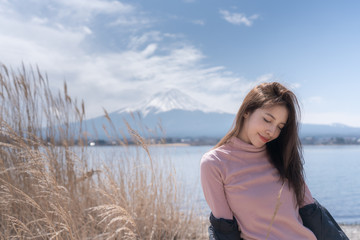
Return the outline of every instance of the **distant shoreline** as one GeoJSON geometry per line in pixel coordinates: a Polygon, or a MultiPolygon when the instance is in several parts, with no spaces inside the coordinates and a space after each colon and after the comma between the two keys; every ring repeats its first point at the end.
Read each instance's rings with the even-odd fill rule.
{"type": "MultiPolygon", "coordinates": [[[[162,146],[204,146],[208,145],[213,146],[217,144],[221,139],[223,137],[209,137],[204,136],[200,137],[149,137],[144,140],[145,144],[153,146],[155,145],[162,146]]],[[[310,136],[306,137],[301,137],[300,140],[303,145],[329,146],[354,145],[360,145],[360,136],[356,137],[324,136],[310,136]]],[[[91,139],[86,141],[90,146],[113,145],[122,145],[117,141],[110,141],[102,139],[91,139]]],[[[127,144],[130,145],[134,145],[137,143],[132,141],[132,139],[128,139],[127,144]]]]}
{"type": "Polygon", "coordinates": [[[167,146],[172,147],[172,146],[179,147],[185,147],[192,146],[191,144],[187,143],[160,143],[158,144],[149,144],[149,146],[164,146],[169,147],[167,146]]]}
{"type": "MultiPolygon", "coordinates": [[[[173,143],[146,143],[147,146],[154,146],[173,147],[171,146],[180,147],[199,146],[214,146],[219,142],[207,143],[209,142],[203,143],[196,142],[180,143],[182,142],[176,143],[177,142],[173,143]]],[[[360,146],[360,144],[351,143],[345,144],[338,144],[334,143],[328,144],[323,144],[325,143],[320,144],[302,143],[303,146],[360,146]]],[[[122,146],[122,144],[104,143],[100,143],[92,142],[87,144],[87,145],[91,147],[94,146],[100,147],[98,146],[122,146]]],[[[134,146],[138,144],[134,143],[128,143],[125,145],[130,146],[134,146]]],[[[77,146],[76,143],[75,146],[77,146]]]]}

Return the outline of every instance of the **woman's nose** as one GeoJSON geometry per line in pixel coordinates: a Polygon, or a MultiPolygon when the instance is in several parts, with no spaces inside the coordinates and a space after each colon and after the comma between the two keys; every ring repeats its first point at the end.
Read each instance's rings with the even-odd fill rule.
{"type": "Polygon", "coordinates": [[[271,126],[273,125],[269,126],[268,127],[266,131],[266,133],[267,133],[269,137],[273,137],[276,131],[276,126],[271,126]]]}

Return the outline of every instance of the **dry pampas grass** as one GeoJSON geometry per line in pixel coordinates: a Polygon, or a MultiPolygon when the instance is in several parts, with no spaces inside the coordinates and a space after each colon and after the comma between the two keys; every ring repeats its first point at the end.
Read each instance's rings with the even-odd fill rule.
{"type": "MultiPolygon", "coordinates": [[[[83,102],[79,103],[69,96],[66,83],[62,92],[55,94],[50,90],[48,79],[37,69],[23,67],[18,70],[9,70],[4,64],[0,69],[0,239],[202,239],[207,238],[206,231],[207,224],[197,212],[197,206],[193,204],[189,193],[176,182],[171,164],[166,164],[154,160],[154,156],[150,154],[146,140],[129,126],[128,130],[137,144],[136,154],[119,154],[115,149],[111,159],[99,153],[91,153],[87,145],[88,138],[84,124],[85,116],[85,106],[83,102]],[[89,165],[89,158],[98,160],[89,165]]],[[[119,137],[123,149],[129,148],[127,140],[119,137]]],[[[117,129],[112,129],[112,135],[122,135],[116,133],[117,129]]]]}

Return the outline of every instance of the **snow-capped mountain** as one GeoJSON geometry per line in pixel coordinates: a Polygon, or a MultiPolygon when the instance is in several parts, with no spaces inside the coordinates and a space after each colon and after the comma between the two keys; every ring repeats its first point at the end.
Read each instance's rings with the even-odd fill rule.
{"type": "MultiPolygon", "coordinates": [[[[230,129],[235,118],[235,114],[226,113],[218,111],[210,111],[208,107],[176,89],[172,89],[155,94],[151,98],[131,107],[120,109],[109,114],[112,123],[110,124],[107,118],[103,116],[98,117],[85,121],[86,128],[91,138],[103,139],[105,140],[112,135],[114,128],[122,134],[128,137],[128,125],[142,135],[148,136],[186,138],[199,138],[203,137],[220,138],[226,134],[230,129]]],[[[302,137],[313,136],[360,136],[360,128],[355,128],[337,124],[330,125],[302,124],[300,134],[302,137]]]]}
{"type": "Polygon", "coordinates": [[[177,89],[169,89],[162,92],[155,93],[150,99],[145,100],[140,103],[130,107],[120,109],[116,113],[129,112],[140,112],[144,117],[150,113],[159,114],[157,113],[165,112],[176,109],[180,110],[193,111],[197,110],[209,112],[209,107],[203,104],[177,89]]]}
{"type": "MultiPolygon", "coordinates": [[[[210,108],[177,89],[170,89],[166,91],[157,93],[149,99],[130,107],[120,109],[108,114],[117,130],[121,129],[126,136],[127,130],[126,121],[134,130],[141,131],[145,129],[149,133],[164,137],[217,137],[221,136],[229,130],[232,124],[235,115],[227,113],[208,110],[210,108]]],[[[88,120],[86,123],[89,134],[94,135],[96,131],[96,138],[106,138],[103,128],[109,129],[113,128],[106,118],[102,116],[88,120]]]]}

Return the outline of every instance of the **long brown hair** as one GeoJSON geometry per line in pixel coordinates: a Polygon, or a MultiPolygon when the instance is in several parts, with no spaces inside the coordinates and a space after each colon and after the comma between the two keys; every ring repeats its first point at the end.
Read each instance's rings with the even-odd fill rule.
{"type": "Polygon", "coordinates": [[[288,182],[291,189],[292,187],[295,193],[298,205],[301,206],[304,199],[305,185],[304,178],[303,163],[302,148],[298,133],[299,129],[300,108],[296,97],[294,93],[278,82],[274,82],[270,83],[263,83],[253,88],[246,96],[236,116],[235,122],[232,128],[217,144],[214,148],[221,146],[229,141],[231,137],[239,135],[242,127],[245,113],[250,113],[250,114],[259,108],[265,108],[277,105],[284,105],[288,110],[288,119],[278,138],[266,144],[266,146],[271,162],[278,171],[282,181],[288,180],[288,182]]]}

